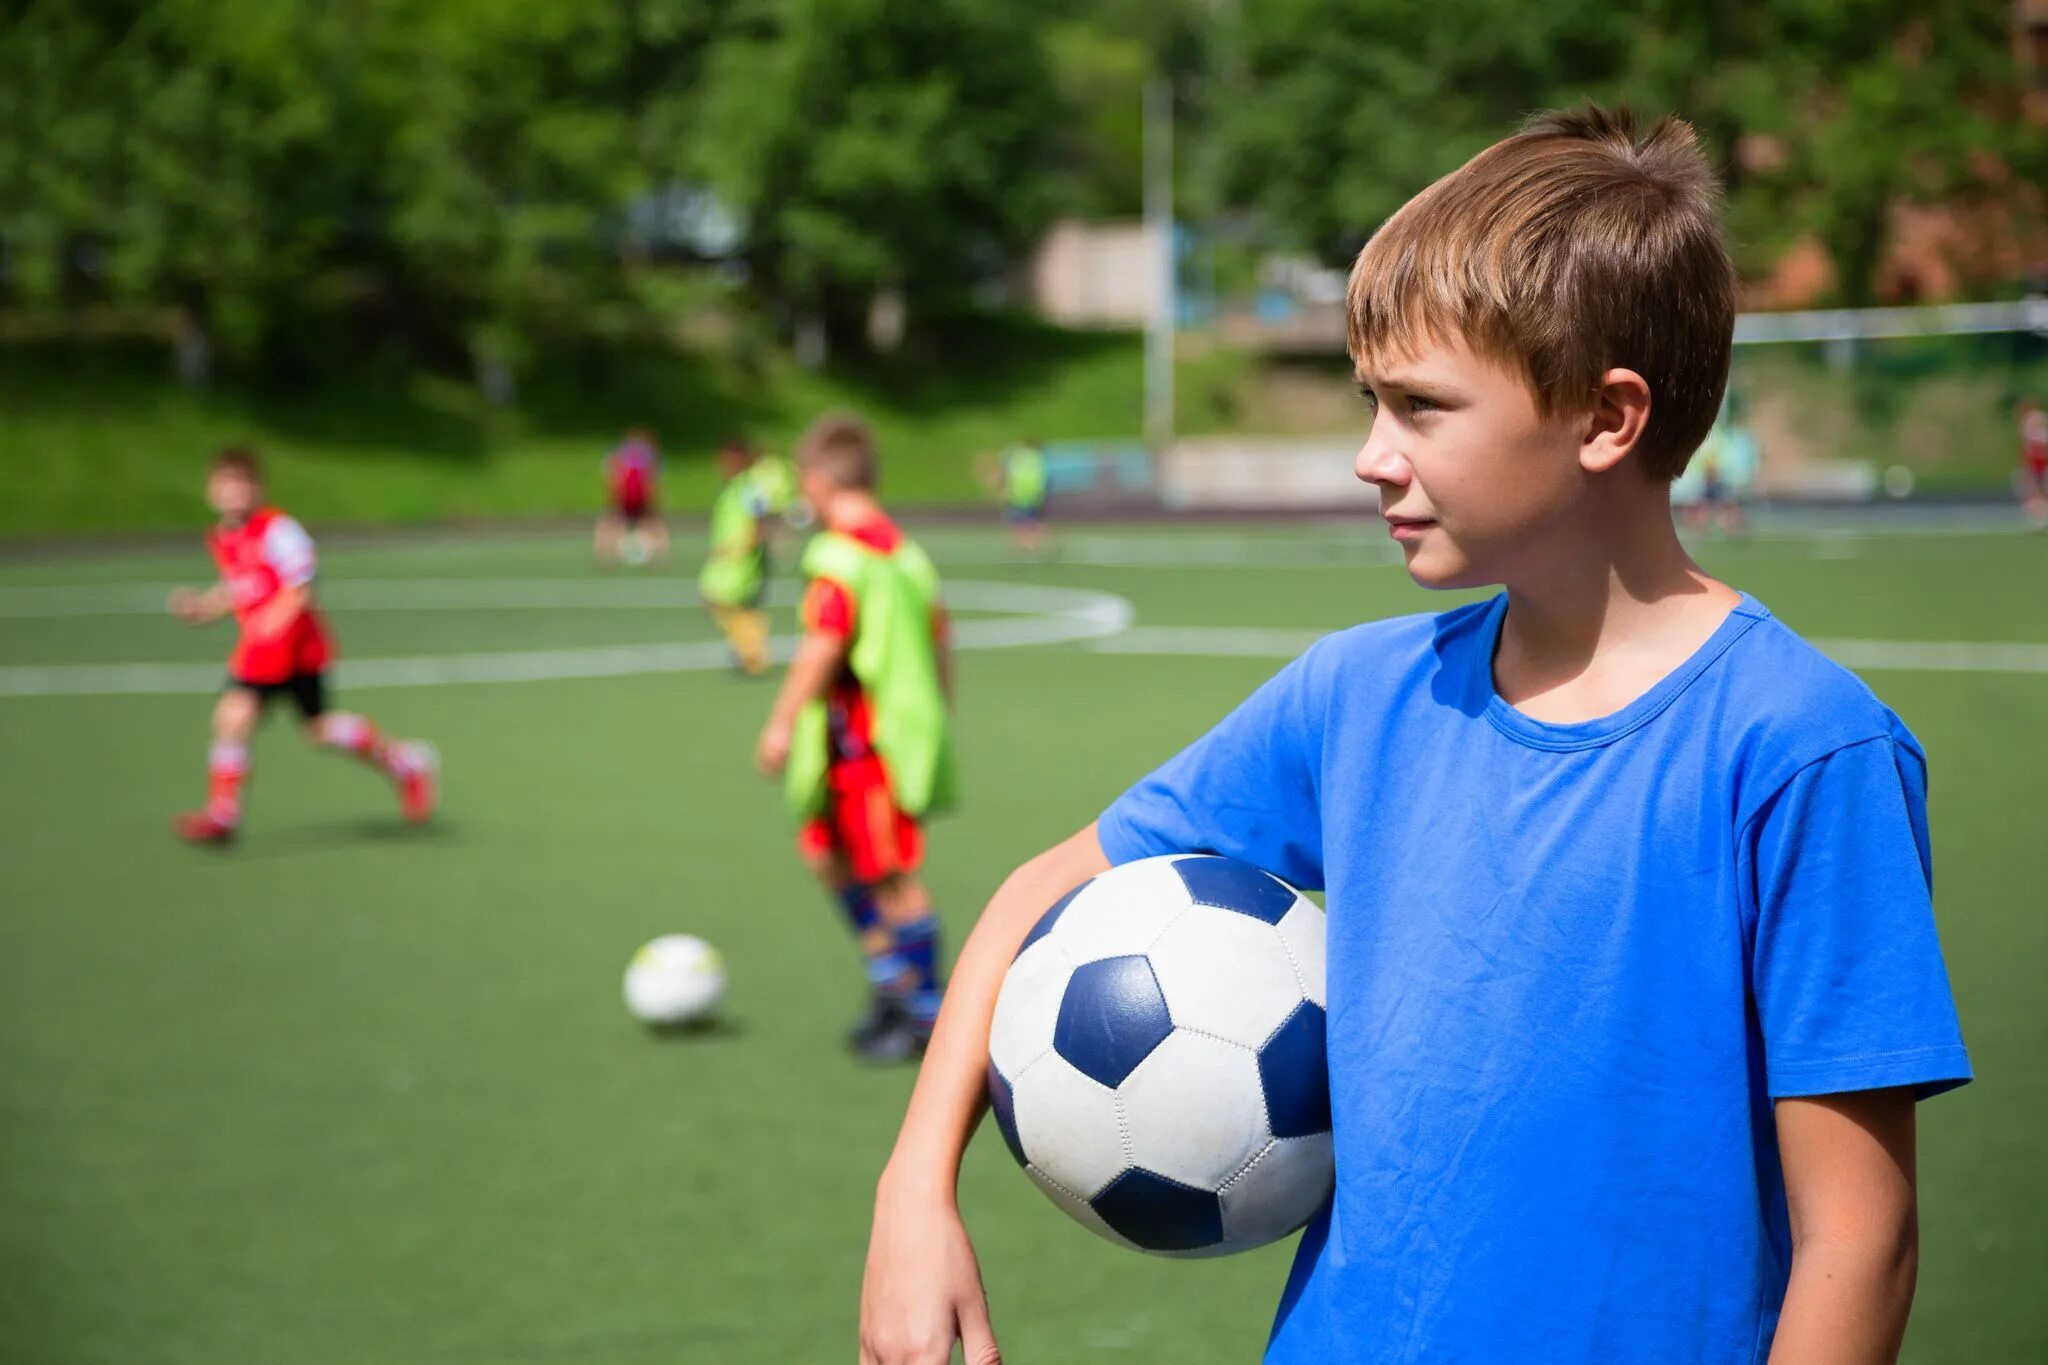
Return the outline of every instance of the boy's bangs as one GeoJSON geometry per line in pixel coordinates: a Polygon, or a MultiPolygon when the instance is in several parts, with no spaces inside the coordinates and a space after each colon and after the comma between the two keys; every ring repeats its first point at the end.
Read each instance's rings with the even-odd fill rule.
{"type": "Polygon", "coordinates": [[[1354,263],[1347,290],[1347,346],[1355,369],[1367,372],[1414,359],[1431,347],[1453,342],[1529,381],[1539,404],[1547,410],[1546,396],[1535,384],[1529,359],[1514,342],[1515,328],[1498,290],[1486,277],[1500,272],[1472,269],[1492,255],[1483,249],[1458,251],[1447,235],[1418,231],[1399,214],[1368,242],[1354,263]]]}

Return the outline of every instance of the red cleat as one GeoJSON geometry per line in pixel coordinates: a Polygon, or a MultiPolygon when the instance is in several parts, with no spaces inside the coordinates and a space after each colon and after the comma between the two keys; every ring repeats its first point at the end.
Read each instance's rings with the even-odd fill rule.
{"type": "Polygon", "coordinates": [[[413,824],[424,823],[432,816],[438,804],[439,757],[433,746],[422,741],[407,741],[405,748],[405,765],[397,780],[404,819],[413,824]]]}
{"type": "Polygon", "coordinates": [[[189,843],[212,845],[226,845],[234,839],[236,831],[235,826],[223,824],[206,811],[196,811],[181,814],[173,821],[173,831],[177,838],[189,843]]]}

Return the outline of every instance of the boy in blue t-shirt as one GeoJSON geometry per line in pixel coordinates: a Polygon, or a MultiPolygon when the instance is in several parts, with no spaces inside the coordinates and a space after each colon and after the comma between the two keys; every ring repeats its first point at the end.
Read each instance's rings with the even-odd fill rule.
{"type": "Polygon", "coordinates": [[[966,945],[878,1198],[861,1309],[864,1361],[941,1361],[957,1335],[972,1362],[995,1358],[986,1304],[952,1189],[961,1151],[980,1116],[989,1019],[1005,967],[1038,914],[1062,892],[1113,863],[1175,851],[1222,852],[1329,894],[1328,1033],[1337,1191],[1303,1236],[1267,1348],[1268,1362],[1881,1362],[1897,1357],[1915,1278],[1914,1102],[1970,1078],[1931,913],[1923,752],[1894,714],[1746,595],[1710,578],[1686,557],[1672,525],[1668,487],[1710,429],[1727,381],[1734,299],[1713,179],[1687,125],[1670,119],[1641,134],[1627,116],[1593,108],[1543,116],[1412,199],[1363,248],[1349,286],[1350,349],[1373,420],[1357,461],[1417,582],[1436,588],[1504,584],[1502,595],[1439,615],[1373,623],[1327,637],[1077,835],[1018,869],[996,894],[966,945]]]}

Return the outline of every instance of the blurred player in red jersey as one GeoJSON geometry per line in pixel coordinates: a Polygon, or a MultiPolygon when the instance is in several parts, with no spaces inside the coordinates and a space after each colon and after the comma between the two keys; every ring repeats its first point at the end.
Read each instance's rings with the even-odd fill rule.
{"type": "Polygon", "coordinates": [[[2036,530],[2048,530],[2048,411],[2029,398],[2018,405],[2018,418],[2022,449],[2020,480],[2020,495],[2023,509],[2036,530]]]}
{"type": "Polygon", "coordinates": [[[607,504],[597,523],[594,553],[600,564],[659,562],[667,557],[669,545],[665,524],[657,506],[661,462],[652,430],[642,426],[629,429],[604,462],[607,504]]]}
{"type": "Polygon", "coordinates": [[[431,816],[437,800],[438,758],[432,746],[417,740],[386,740],[366,716],[326,709],[325,671],[333,655],[329,635],[311,594],[316,565],[314,543],[297,521],[264,503],[259,461],[248,450],[228,449],[213,458],[207,482],[207,500],[221,519],[206,538],[221,579],[205,591],[181,588],[170,594],[170,611],[191,625],[207,625],[232,613],[241,634],[229,658],[227,684],[214,710],[207,807],[178,817],[173,829],[185,841],[219,844],[232,840],[241,820],[241,789],[249,770],[248,741],[269,700],[282,693],[295,703],[311,743],[356,757],[386,774],[395,784],[405,819],[417,823],[431,816]]]}

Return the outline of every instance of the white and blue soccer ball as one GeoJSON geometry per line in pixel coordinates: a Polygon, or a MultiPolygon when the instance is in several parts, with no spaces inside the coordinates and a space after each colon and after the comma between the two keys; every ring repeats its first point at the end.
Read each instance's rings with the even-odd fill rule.
{"type": "Polygon", "coordinates": [[[623,982],[623,996],[629,1012],[643,1023],[656,1028],[673,1028],[708,1020],[724,996],[727,982],[725,965],[719,953],[704,940],[687,934],[672,934],[655,938],[639,948],[629,963],[623,982]]]}
{"type": "Polygon", "coordinates": [[[1012,1154],[1056,1205],[1099,1235],[1128,1247],[1181,1258],[1227,1254],[1269,1243],[1304,1226],[1332,1192],[1333,1161],[1325,1038],[1325,917],[1321,909],[1277,878],[1240,861],[1212,856],[1164,856],[1110,869],[1062,898],[1034,926],[1006,975],[992,1022],[988,1083],[994,1117],[1012,1154]]]}

